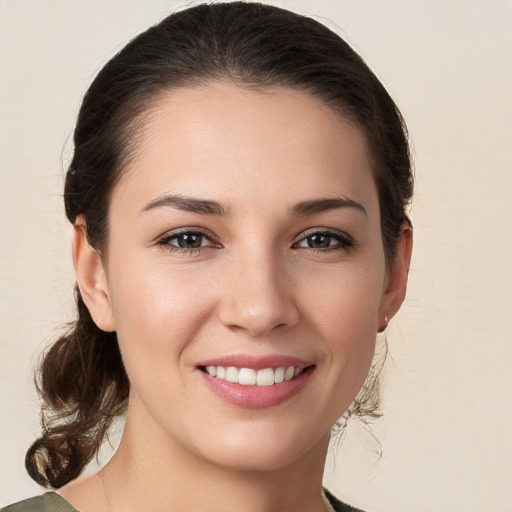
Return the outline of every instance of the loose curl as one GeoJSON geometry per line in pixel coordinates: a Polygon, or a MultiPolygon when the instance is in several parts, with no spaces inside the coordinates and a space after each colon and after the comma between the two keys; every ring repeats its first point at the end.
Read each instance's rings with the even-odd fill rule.
{"type": "MultiPolygon", "coordinates": [[[[175,89],[215,81],[227,81],[241,87],[253,88],[286,87],[313,95],[363,131],[367,139],[380,206],[382,239],[387,264],[392,261],[401,226],[408,221],[406,211],[412,195],[413,181],[406,128],[400,112],[383,86],[364,62],[339,36],[315,20],[275,7],[258,3],[233,2],[199,5],[171,15],[134,39],[104,66],[85,94],[74,133],[74,155],[66,175],[64,196],[67,219],[73,224],[80,215],[86,220],[88,242],[104,257],[107,251],[109,198],[127,163],[136,152],[145,118],[161,95],[175,89]]],[[[116,334],[101,331],[94,323],[77,289],[76,294],[78,317],[67,332],[54,343],[44,356],[37,375],[37,386],[42,399],[42,436],[28,449],[26,467],[32,478],[43,486],[57,488],[76,478],[97,452],[113,419],[125,412],[129,391],[129,384],[119,350],[116,334]]],[[[371,414],[371,409],[356,400],[353,414],[371,414]]]]}

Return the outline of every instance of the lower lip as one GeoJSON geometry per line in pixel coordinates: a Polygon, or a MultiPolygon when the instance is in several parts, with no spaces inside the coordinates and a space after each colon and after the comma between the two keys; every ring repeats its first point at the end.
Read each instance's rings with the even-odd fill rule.
{"type": "Polygon", "coordinates": [[[308,381],[314,370],[314,367],[310,367],[300,375],[291,380],[269,386],[250,386],[229,382],[225,380],[214,377],[198,369],[208,387],[220,398],[225,401],[243,408],[254,409],[261,409],[276,406],[289,400],[300,392],[304,387],[308,381]]]}

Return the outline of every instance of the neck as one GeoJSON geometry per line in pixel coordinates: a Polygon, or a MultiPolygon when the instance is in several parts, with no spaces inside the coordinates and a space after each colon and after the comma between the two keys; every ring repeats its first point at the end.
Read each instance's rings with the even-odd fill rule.
{"type": "Polygon", "coordinates": [[[191,453],[182,446],[166,437],[164,443],[161,435],[142,435],[128,419],[124,434],[117,452],[106,467],[102,470],[105,489],[111,512],[124,511],[154,510],[160,512],[199,510],[206,512],[216,512],[221,509],[225,512],[292,512],[326,512],[321,492],[324,463],[328,445],[328,438],[321,439],[319,443],[301,457],[286,466],[265,470],[240,470],[218,466],[191,453]]]}

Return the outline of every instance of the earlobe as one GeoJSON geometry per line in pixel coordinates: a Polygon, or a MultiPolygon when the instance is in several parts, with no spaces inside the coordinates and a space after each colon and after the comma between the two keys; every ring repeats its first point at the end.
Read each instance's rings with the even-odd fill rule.
{"type": "Polygon", "coordinates": [[[411,259],[413,240],[413,231],[410,223],[404,223],[401,227],[400,233],[396,243],[395,254],[388,271],[388,277],[379,310],[379,324],[378,333],[383,331],[387,328],[388,319],[392,318],[399,310],[404,300],[406,292],[408,275],[411,259]]]}
{"type": "Polygon", "coordinates": [[[73,226],[73,241],[72,246],[73,260],[77,282],[80,290],[81,295],[94,321],[99,328],[108,332],[115,331],[115,327],[105,270],[101,256],[88,242],[86,234],[86,226],[84,218],[79,216],[73,226]]]}

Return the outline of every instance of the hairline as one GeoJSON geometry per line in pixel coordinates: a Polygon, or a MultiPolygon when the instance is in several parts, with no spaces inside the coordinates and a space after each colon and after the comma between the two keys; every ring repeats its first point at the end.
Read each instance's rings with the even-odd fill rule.
{"type": "MultiPolygon", "coordinates": [[[[109,217],[112,194],[121,181],[135,171],[134,165],[144,140],[144,134],[151,125],[151,118],[158,110],[159,105],[171,94],[176,91],[221,85],[227,85],[262,94],[267,94],[273,91],[288,91],[305,95],[317,102],[319,107],[323,107],[333,113],[363,136],[365,152],[368,159],[370,171],[379,196],[379,214],[382,221],[377,165],[378,159],[375,154],[370,135],[363,121],[356,118],[350,111],[355,109],[341,107],[345,102],[341,100],[337,106],[311,87],[303,86],[282,80],[274,80],[267,83],[255,80],[246,80],[235,73],[220,72],[203,76],[190,77],[188,81],[182,80],[173,84],[163,84],[158,88],[132,98],[126,102],[120,110],[120,114],[126,113],[129,108],[135,110],[135,114],[131,116],[123,123],[120,131],[122,143],[119,162],[113,172],[114,178],[110,184],[106,199],[108,205],[104,239],[98,250],[105,264],[106,260],[103,253],[108,253],[109,229],[109,217]]],[[[381,224],[381,236],[387,266],[392,260],[393,254],[389,259],[385,249],[384,236],[381,224]]]]}

